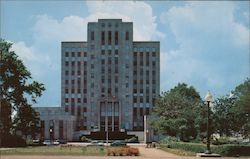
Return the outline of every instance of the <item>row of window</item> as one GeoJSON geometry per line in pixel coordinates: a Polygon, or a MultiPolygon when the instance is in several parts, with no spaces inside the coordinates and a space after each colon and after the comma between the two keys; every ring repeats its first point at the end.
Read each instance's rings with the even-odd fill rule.
{"type": "MultiPolygon", "coordinates": [[[[82,57],[83,54],[83,57],[87,57],[87,52],[71,52],[71,57],[82,57]]],[[[65,52],[65,57],[69,57],[69,52],[65,52]]]]}
{"type": "MultiPolygon", "coordinates": [[[[73,47],[69,48],[71,47],[65,47],[65,56],[68,57],[69,55],[69,51],[71,51],[74,55],[75,56],[80,56],[78,55],[77,54],[83,54],[81,53],[75,53],[78,52],[85,52],[83,53],[85,58],[87,55],[86,56],[87,52],[87,48],[85,47],[76,47],[78,48],[73,47]]],[[[154,47],[134,47],[134,52],[156,52],[156,48],[154,47]]],[[[129,33],[125,33],[127,34],[125,38],[125,39],[129,39],[129,33]]],[[[110,45],[109,47],[111,47],[110,45]]],[[[81,56],[83,55],[79,55],[81,56]]]]}
{"type": "MultiPolygon", "coordinates": [[[[112,31],[109,31],[105,33],[105,31],[101,31],[101,45],[105,45],[105,42],[107,43],[106,44],[110,45],[112,44],[112,31]],[[109,40],[107,41],[104,40],[106,39],[105,36],[106,34],[108,37],[107,39],[109,40]]],[[[116,31],[113,33],[114,35],[114,41],[115,45],[118,45],[119,33],[120,32],[116,31]]],[[[91,38],[90,36],[91,41],[94,41],[95,39],[95,32],[93,31],[91,31],[91,38]]],[[[125,33],[125,40],[129,40],[129,33],[127,30],[125,33]]]]}
{"type": "MultiPolygon", "coordinates": [[[[139,93],[143,93],[144,91],[143,90],[145,89],[133,89],[133,92],[134,94],[139,93]]],[[[146,94],[149,94],[149,89],[146,89],[146,94]]],[[[152,89],[152,93],[156,93],[155,89],[152,89]]]]}
{"type": "MultiPolygon", "coordinates": [[[[133,103],[143,103],[143,97],[138,97],[140,98],[134,97],[133,98],[133,103]]],[[[145,96],[146,102],[146,103],[150,103],[149,102],[150,97],[149,96],[145,96]]],[[[153,104],[155,102],[155,98],[152,98],[153,104]]]]}
{"type": "MultiPolygon", "coordinates": [[[[65,98],[65,103],[70,103],[68,102],[75,103],[81,103],[81,98],[65,98]]],[[[87,98],[83,98],[83,103],[87,103],[87,98]]]]}
{"type": "MultiPolygon", "coordinates": [[[[87,108],[85,107],[82,108],[82,110],[81,112],[81,108],[79,105],[77,108],[77,115],[80,115],[82,113],[80,112],[84,113],[87,112],[87,108]]],[[[71,107],[71,111],[72,115],[75,115],[75,107],[73,104],[71,107]]],[[[69,112],[69,106],[65,106],[65,112],[69,112]]],[[[84,117],[84,121],[88,120],[86,119],[88,118],[84,117]]]]}

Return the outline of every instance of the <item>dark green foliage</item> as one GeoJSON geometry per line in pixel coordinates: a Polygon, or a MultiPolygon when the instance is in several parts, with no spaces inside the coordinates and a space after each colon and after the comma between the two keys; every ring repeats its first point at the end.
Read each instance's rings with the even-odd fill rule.
{"type": "Polygon", "coordinates": [[[192,86],[188,87],[185,83],[179,84],[169,91],[162,94],[156,101],[156,105],[154,108],[153,113],[156,117],[151,123],[152,127],[159,132],[165,134],[172,136],[177,136],[183,141],[189,140],[191,138],[196,138],[197,132],[195,122],[195,117],[197,116],[199,105],[201,101],[200,96],[192,86]]]}
{"type": "Polygon", "coordinates": [[[26,142],[21,136],[15,135],[7,134],[3,136],[2,137],[2,145],[0,146],[5,147],[24,147],[26,146],[26,142]]]}
{"type": "MultiPolygon", "coordinates": [[[[249,156],[250,154],[250,146],[248,145],[235,145],[229,144],[231,145],[227,145],[213,146],[211,148],[212,152],[215,153],[219,154],[223,156],[238,156],[236,155],[245,156],[249,156]]],[[[160,143],[160,147],[165,148],[181,149],[182,150],[189,151],[197,153],[200,153],[205,152],[206,148],[206,145],[204,144],[191,143],[177,142],[167,142],[169,143],[161,144],[160,143]]]]}
{"type": "Polygon", "coordinates": [[[36,102],[36,98],[41,96],[43,91],[45,90],[44,85],[35,81],[32,81],[31,73],[28,70],[23,63],[15,53],[16,52],[10,50],[12,44],[7,42],[0,38],[0,73],[1,71],[0,80],[0,97],[1,101],[0,108],[0,120],[2,124],[3,128],[1,132],[1,136],[6,135],[10,133],[11,129],[20,128],[21,124],[23,124],[23,128],[18,130],[21,130],[24,135],[27,135],[25,128],[27,128],[27,122],[33,123],[37,123],[31,120],[36,120],[37,116],[32,111],[31,104],[36,102]],[[11,116],[13,110],[17,111],[17,115],[15,116],[15,120],[21,122],[17,122],[15,127],[12,127],[11,116]],[[32,103],[29,103],[29,99],[31,99],[32,103]],[[30,111],[26,111],[27,108],[30,111]],[[23,121],[27,121],[24,124],[23,121]]]}

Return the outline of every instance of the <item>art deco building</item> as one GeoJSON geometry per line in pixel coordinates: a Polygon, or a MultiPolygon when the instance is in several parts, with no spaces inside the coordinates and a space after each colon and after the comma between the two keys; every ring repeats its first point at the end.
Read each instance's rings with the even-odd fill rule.
{"type": "Polygon", "coordinates": [[[160,43],[157,41],[133,41],[133,22],[124,22],[120,19],[99,19],[98,22],[89,22],[87,32],[87,41],[63,41],[61,47],[61,65],[62,69],[61,74],[61,105],[66,114],[73,116],[75,120],[73,124],[73,132],[86,133],[93,131],[105,131],[107,124],[109,131],[117,131],[124,130],[134,132],[139,131],[143,131],[143,116],[151,113],[155,98],[159,95],[160,85],[160,43]]]}

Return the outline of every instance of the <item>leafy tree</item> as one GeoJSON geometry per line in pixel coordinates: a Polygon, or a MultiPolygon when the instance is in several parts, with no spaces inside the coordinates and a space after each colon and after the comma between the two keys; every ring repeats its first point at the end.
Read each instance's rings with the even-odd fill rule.
{"type": "Polygon", "coordinates": [[[195,123],[195,117],[197,113],[197,109],[201,100],[199,95],[195,89],[191,86],[189,87],[184,83],[179,84],[169,91],[162,94],[156,101],[156,105],[153,110],[153,114],[158,117],[152,121],[152,125],[154,129],[164,134],[172,136],[178,136],[182,140],[187,140],[191,137],[196,137],[197,133],[195,123]]]}
{"type": "Polygon", "coordinates": [[[16,118],[14,120],[14,124],[15,130],[16,132],[20,131],[25,136],[26,140],[28,135],[31,135],[32,139],[33,138],[40,132],[40,127],[38,127],[40,119],[37,112],[29,105],[25,106],[20,106],[18,109],[16,118]]]}
{"type": "Polygon", "coordinates": [[[23,63],[18,57],[15,52],[10,50],[12,44],[0,38],[0,71],[1,75],[0,76],[0,98],[1,102],[0,107],[0,120],[3,126],[3,135],[9,133],[12,126],[12,122],[11,118],[12,110],[17,111],[17,116],[15,117],[21,120],[33,120],[29,119],[24,119],[27,117],[23,115],[22,109],[30,107],[31,109],[30,104],[28,99],[31,99],[32,103],[36,103],[36,98],[41,96],[43,91],[45,90],[44,85],[36,81],[32,81],[31,73],[27,69],[23,63]]]}
{"type": "Polygon", "coordinates": [[[228,136],[232,135],[233,132],[237,131],[236,125],[238,117],[237,116],[232,110],[233,106],[234,108],[235,98],[230,97],[226,96],[225,97],[221,97],[216,99],[214,102],[213,110],[214,112],[214,121],[216,132],[220,134],[220,136],[224,135],[228,136]]]}
{"type": "Polygon", "coordinates": [[[236,123],[239,130],[238,131],[246,137],[250,138],[250,78],[247,78],[243,83],[237,86],[233,92],[234,96],[235,96],[236,100],[234,107],[233,106],[232,110],[239,118],[238,122],[236,123]]]}

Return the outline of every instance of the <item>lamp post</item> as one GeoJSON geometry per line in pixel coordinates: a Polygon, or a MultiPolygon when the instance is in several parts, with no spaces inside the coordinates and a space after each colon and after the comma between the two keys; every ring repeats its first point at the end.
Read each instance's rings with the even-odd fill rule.
{"type": "Polygon", "coordinates": [[[211,154],[210,143],[210,138],[209,125],[210,127],[209,123],[210,109],[210,103],[212,100],[212,95],[210,91],[208,91],[205,97],[205,101],[207,102],[207,151],[206,149],[205,154],[211,154]]]}

